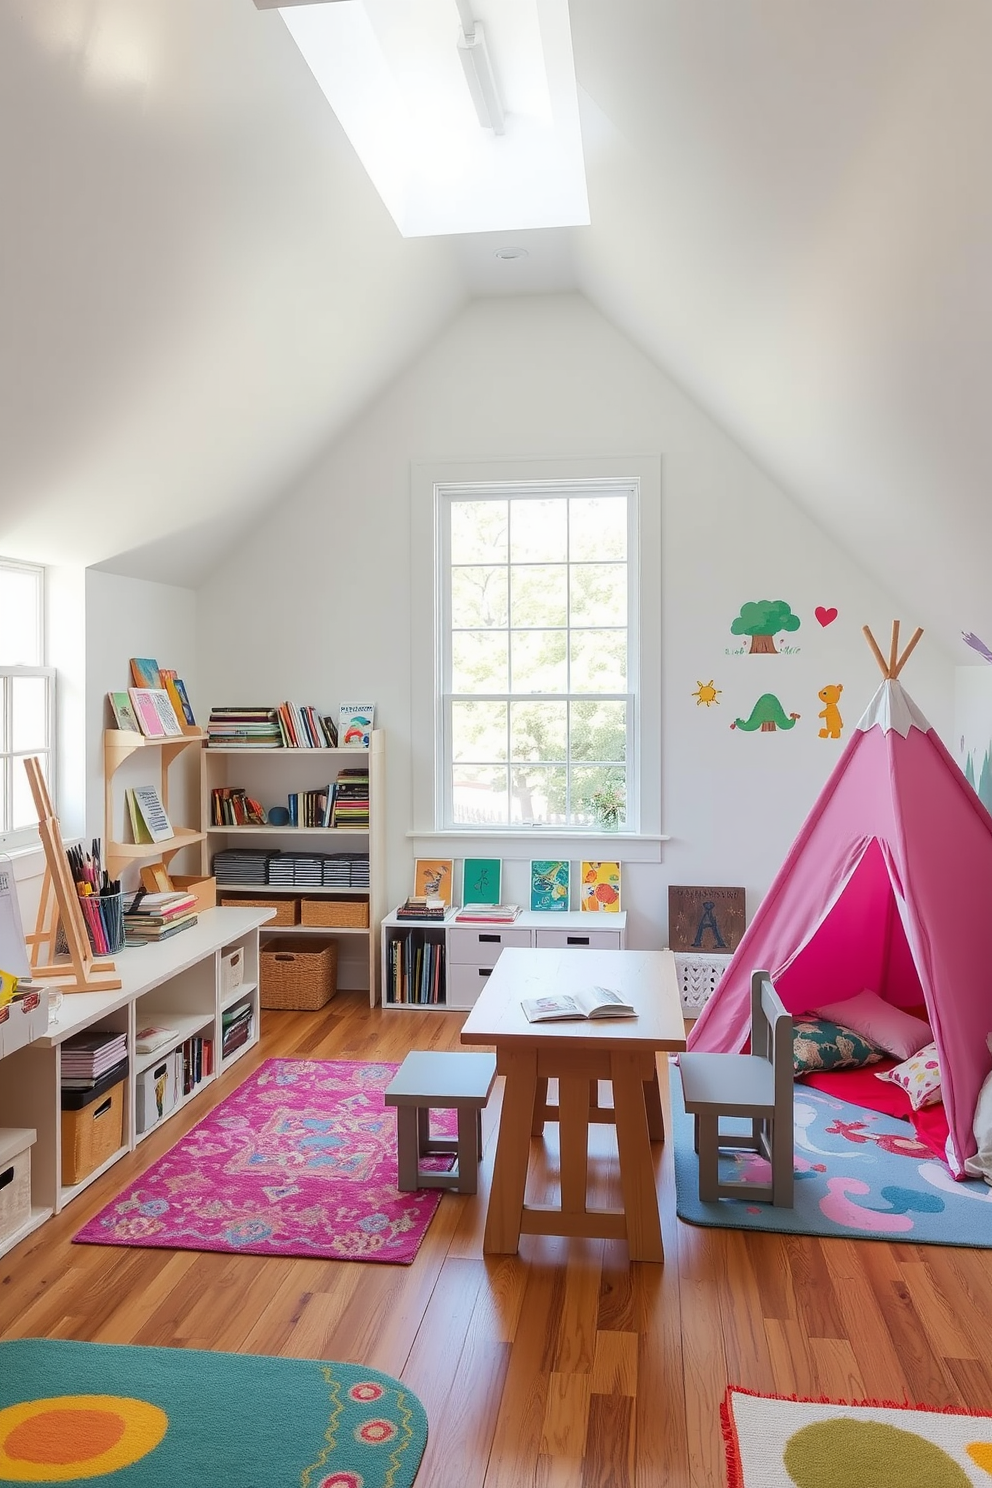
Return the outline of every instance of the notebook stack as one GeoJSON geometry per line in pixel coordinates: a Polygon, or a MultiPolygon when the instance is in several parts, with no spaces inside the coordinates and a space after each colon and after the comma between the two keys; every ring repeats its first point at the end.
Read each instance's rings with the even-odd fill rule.
{"type": "Polygon", "coordinates": [[[67,1090],[90,1090],[99,1082],[114,1084],[113,1074],[119,1067],[121,1079],[127,1074],[126,1033],[109,1030],[89,1030],[65,1039],[61,1047],[61,1086],[67,1090]]]}
{"type": "Polygon", "coordinates": [[[271,707],[246,705],[242,706],[216,706],[211,711],[207,725],[208,748],[228,749],[249,748],[280,748],[284,744],[279,722],[278,710],[271,707]]]}
{"type": "Polygon", "coordinates": [[[269,850],[244,848],[224,850],[214,854],[212,861],[212,871],[218,886],[247,886],[264,885],[269,881],[268,874],[269,860],[279,855],[269,850]]]}
{"type": "Polygon", "coordinates": [[[332,825],[337,828],[364,830],[369,828],[369,773],[367,765],[342,769],[338,774],[333,806],[332,825]]]}
{"type": "Polygon", "coordinates": [[[323,883],[323,859],[321,855],[315,854],[288,853],[280,854],[270,862],[268,881],[271,885],[286,886],[321,887],[323,883]]]}
{"type": "Polygon", "coordinates": [[[323,886],[338,888],[368,888],[370,883],[369,860],[368,854],[342,852],[323,856],[323,886]]]}
{"type": "Polygon", "coordinates": [[[415,920],[423,922],[443,921],[446,913],[446,906],[443,898],[415,895],[408,897],[404,904],[398,907],[395,913],[396,918],[402,920],[415,920]]]}
{"type": "Polygon", "coordinates": [[[149,942],[164,940],[197,924],[196,899],[193,894],[180,891],[148,894],[139,889],[124,912],[125,933],[128,939],[149,942]]]}

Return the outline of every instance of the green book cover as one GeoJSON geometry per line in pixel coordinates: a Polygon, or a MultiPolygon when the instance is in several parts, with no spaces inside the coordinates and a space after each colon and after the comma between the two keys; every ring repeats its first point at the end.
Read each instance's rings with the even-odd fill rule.
{"type": "Polygon", "coordinates": [[[462,904],[498,904],[500,900],[501,878],[501,859],[473,858],[464,860],[463,889],[462,904]]]}

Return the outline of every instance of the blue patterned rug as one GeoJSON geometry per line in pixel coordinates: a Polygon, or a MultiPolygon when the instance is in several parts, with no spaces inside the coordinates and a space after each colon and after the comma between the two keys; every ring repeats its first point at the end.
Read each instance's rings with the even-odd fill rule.
{"type": "MultiPolygon", "coordinates": [[[[910,1123],[844,1102],[804,1085],[795,1087],[795,1207],[787,1209],[741,1197],[702,1204],[698,1196],[698,1167],[693,1145],[693,1121],[683,1107],[681,1080],[673,1063],[671,1073],[674,1154],[678,1218],[703,1226],[983,1248],[992,1248],[992,1189],[982,1180],[955,1181],[948,1170],[916,1136],[910,1123]]],[[[762,1157],[746,1152],[720,1159],[721,1176],[731,1181],[769,1182],[769,1165],[762,1157]]],[[[724,1120],[720,1130],[734,1131],[733,1122],[724,1120]]]]}

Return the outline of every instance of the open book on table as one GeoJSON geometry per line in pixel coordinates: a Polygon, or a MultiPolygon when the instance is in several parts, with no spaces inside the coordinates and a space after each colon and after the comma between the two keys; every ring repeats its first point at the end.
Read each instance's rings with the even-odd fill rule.
{"type": "Polygon", "coordinates": [[[590,988],[583,988],[569,994],[559,994],[521,1000],[521,1007],[530,1022],[584,1018],[589,1019],[636,1016],[636,1009],[614,989],[597,985],[590,988]]]}

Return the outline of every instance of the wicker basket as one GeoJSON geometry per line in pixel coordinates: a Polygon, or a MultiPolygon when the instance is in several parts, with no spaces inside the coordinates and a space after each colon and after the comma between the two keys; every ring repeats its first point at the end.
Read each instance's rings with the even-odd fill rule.
{"type": "Polygon", "coordinates": [[[301,902],[301,924],[305,926],[349,928],[369,928],[369,907],[367,899],[337,898],[303,898],[301,902]]]}
{"type": "Polygon", "coordinates": [[[63,1184],[69,1186],[79,1183],[115,1153],[122,1146],[125,1080],[100,1093],[87,1104],[77,1109],[62,1109],[61,1114],[61,1175],[63,1184]]]}
{"type": "Polygon", "coordinates": [[[262,1008],[280,1010],[318,1010],[336,995],[337,945],[333,940],[302,943],[299,939],[284,937],[266,941],[261,948],[260,1004],[262,1008]]]}
{"type": "Polygon", "coordinates": [[[731,955],[714,953],[676,952],[675,957],[679,980],[680,992],[683,1011],[686,1016],[695,1017],[700,1013],[717,985],[731,959],[731,955]]]}
{"type": "Polygon", "coordinates": [[[292,897],[268,898],[238,897],[222,895],[221,906],[275,909],[276,913],[274,917],[267,922],[267,926],[291,926],[299,924],[299,899],[292,897]]]}

